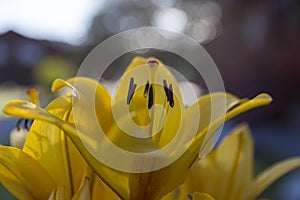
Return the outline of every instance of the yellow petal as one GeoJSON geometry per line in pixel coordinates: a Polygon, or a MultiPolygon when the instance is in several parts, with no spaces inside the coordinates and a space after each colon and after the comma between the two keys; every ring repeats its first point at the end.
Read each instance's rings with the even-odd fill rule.
{"type": "MultiPolygon", "coordinates": [[[[215,131],[217,131],[219,127],[223,125],[224,121],[229,119],[244,111],[247,111],[247,109],[240,109],[241,106],[247,108],[248,103],[252,104],[252,101],[256,101],[255,98],[249,101],[241,100],[234,96],[226,93],[216,93],[214,94],[206,95],[198,100],[195,104],[188,108],[184,119],[186,122],[184,131],[189,134],[190,130],[190,127],[194,127],[193,123],[201,124],[198,126],[198,131],[200,131],[193,140],[192,143],[188,149],[183,155],[184,159],[180,160],[183,162],[181,165],[190,165],[196,160],[197,156],[204,157],[212,148],[215,140],[214,135],[215,131]],[[217,106],[219,105],[221,109],[220,113],[216,110],[213,118],[211,115],[211,103],[217,104],[213,106],[217,106]],[[193,120],[197,117],[193,117],[198,114],[194,110],[200,111],[200,122],[193,120]],[[241,103],[240,106],[236,104],[241,103]],[[235,115],[231,114],[233,111],[235,115]],[[240,112],[236,112],[237,109],[240,112]],[[223,111],[225,107],[225,112],[223,111]],[[202,123],[201,119],[204,121],[202,123]],[[200,149],[200,154],[198,153],[200,149]],[[201,125],[203,123],[205,125],[201,125]]],[[[255,103],[256,107],[261,106],[267,104],[264,102],[255,103]]]]}
{"type": "MultiPolygon", "coordinates": [[[[186,135],[191,134],[190,132],[194,132],[200,134],[206,134],[205,138],[204,143],[201,148],[200,155],[198,156],[203,157],[211,150],[215,143],[218,138],[218,135],[215,135],[216,129],[211,126],[208,134],[207,131],[209,126],[214,122],[218,121],[218,125],[222,125],[225,120],[226,111],[227,112],[242,101],[234,95],[226,93],[213,93],[204,96],[199,99],[196,103],[187,108],[184,118],[185,122],[184,132],[186,132],[186,135]],[[197,125],[197,129],[193,128],[197,125]]],[[[198,149],[200,149],[201,143],[198,143],[198,149]]],[[[197,137],[203,137],[202,135],[197,137]]]]}
{"type": "Polygon", "coordinates": [[[90,196],[89,182],[89,178],[87,177],[85,177],[82,181],[82,182],[78,190],[75,194],[73,198],[71,199],[74,200],[89,200],[91,199],[90,196]]]}
{"type": "Polygon", "coordinates": [[[188,194],[182,194],[181,191],[181,187],[179,187],[177,188],[163,197],[161,200],[187,200],[188,194]]]}
{"type": "Polygon", "coordinates": [[[253,199],[256,197],[270,185],[275,181],[284,175],[293,170],[300,167],[300,157],[294,157],[296,158],[291,158],[281,161],[266,169],[261,173],[259,175],[245,193],[245,199],[253,199]]]}
{"type": "Polygon", "coordinates": [[[205,158],[199,160],[198,163],[193,166],[187,180],[191,191],[187,192],[192,192],[196,191],[205,192],[211,194],[218,199],[226,199],[230,200],[237,199],[242,199],[241,194],[248,185],[252,182],[253,152],[253,140],[247,126],[241,125],[232,131],[232,133],[225,138],[217,149],[205,158]]]}
{"type": "MultiPolygon", "coordinates": [[[[241,196],[244,189],[251,183],[253,175],[253,165],[254,155],[253,157],[254,147],[253,140],[250,132],[247,126],[241,125],[232,131],[232,133],[225,138],[214,154],[213,153],[214,158],[211,158],[215,166],[218,166],[218,171],[219,177],[223,177],[221,179],[215,178],[215,182],[219,187],[219,195],[224,199],[242,199],[241,196]]],[[[199,163],[201,163],[201,159],[199,163]]],[[[214,197],[218,198],[217,196],[214,197]]]]}
{"type": "MultiPolygon", "coordinates": [[[[150,200],[155,199],[160,199],[176,188],[183,183],[186,177],[188,170],[188,165],[178,165],[178,163],[184,163],[180,161],[175,161],[175,162],[164,168],[152,172],[140,174],[133,174],[130,178],[130,182],[131,186],[132,194],[131,198],[139,200],[140,199],[150,200]],[[139,190],[143,189],[143,191],[135,191],[141,189],[139,190]]],[[[183,158],[181,157],[179,160],[183,158]]]]}
{"type": "Polygon", "coordinates": [[[145,63],[147,62],[145,58],[138,56],[137,56],[133,58],[131,62],[126,69],[124,73],[124,74],[133,69],[141,65],[147,64],[145,63]]]}
{"type": "MultiPolygon", "coordinates": [[[[71,198],[73,191],[74,193],[72,175],[70,170],[75,167],[79,173],[80,170],[77,167],[81,167],[79,162],[75,165],[71,166],[69,154],[72,156],[76,156],[77,153],[74,148],[70,153],[68,145],[69,146],[74,144],[68,142],[67,138],[59,128],[52,124],[46,123],[42,121],[36,119],[32,125],[24,146],[24,152],[26,152],[38,161],[48,172],[53,178],[56,182],[57,185],[61,185],[65,187],[64,190],[65,198],[71,198]]],[[[70,97],[63,96],[51,102],[46,108],[49,112],[58,117],[64,120],[68,120],[71,110],[71,106],[72,106],[70,97]]],[[[81,177],[78,184],[78,186],[81,181],[81,177]]]]}
{"type": "Polygon", "coordinates": [[[214,200],[214,198],[209,195],[204,193],[199,193],[197,192],[193,194],[192,200],[214,200]]]}
{"type": "MultiPolygon", "coordinates": [[[[72,98],[73,102],[72,111],[69,115],[71,118],[67,121],[74,123],[74,118],[75,118],[77,125],[83,127],[88,127],[90,131],[85,131],[88,137],[93,138],[98,142],[96,134],[98,134],[96,125],[99,123],[102,129],[106,132],[110,128],[112,123],[111,104],[111,99],[109,94],[103,86],[97,82],[91,79],[84,77],[75,77],[77,78],[72,78],[66,81],[59,79],[55,80],[52,86],[52,91],[55,92],[63,87],[68,87],[74,91],[76,96],[72,98]],[[96,117],[92,114],[96,113],[96,117]],[[90,112],[91,110],[95,112],[90,112]]],[[[68,151],[71,156],[69,156],[70,164],[78,167],[71,167],[72,176],[73,182],[73,190],[76,191],[80,185],[82,177],[86,176],[89,170],[90,170],[82,156],[77,153],[78,151],[73,144],[68,144],[68,151]],[[83,169],[79,174],[77,169],[83,169]]]]}
{"type": "Polygon", "coordinates": [[[226,121],[242,113],[257,107],[263,106],[267,105],[271,103],[272,99],[268,94],[260,94],[254,98],[249,100],[242,99],[238,105],[232,104],[226,108],[227,112],[225,115],[221,116],[215,120],[210,123],[208,127],[207,125],[200,133],[199,132],[193,143],[191,147],[192,150],[194,148],[199,149],[201,146],[199,157],[204,157],[212,148],[210,138],[214,137],[215,130],[216,132],[220,126],[224,123],[224,119],[226,121]],[[203,145],[202,144],[201,140],[203,140],[203,135],[205,135],[205,141],[203,145]],[[200,142],[197,141],[199,140],[200,142]]]}
{"type": "MultiPolygon", "coordinates": [[[[43,121],[35,120],[32,126],[23,151],[27,152],[40,162],[56,181],[57,185],[64,185],[66,198],[69,198],[79,187],[83,176],[85,176],[89,167],[78,151],[61,130],[54,125],[47,123],[43,121]]],[[[46,108],[49,112],[62,119],[67,121],[71,120],[72,114],[70,110],[72,105],[70,96],[63,96],[50,103],[46,108]]],[[[33,118],[25,114],[26,118],[33,118]]]]}
{"type": "Polygon", "coordinates": [[[77,78],[72,78],[66,81],[58,79],[53,82],[52,89],[54,92],[64,87],[69,87],[75,92],[77,96],[73,98],[73,113],[76,123],[82,122],[80,123],[84,126],[92,125],[90,126],[95,127],[90,121],[94,122],[94,124],[100,124],[102,129],[106,133],[108,129],[112,126],[113,120],[111,109],[111,98],[109,94],[105,88],[100,84],[96,81],[92,79],[84,77],[75,77],[77,78]],[[99,121],[93,121],[93,117],[99,121]]]}
{"type": "Polygon", "coordinates": [[[55,183],[46,171],[42,167],[39,163],[30,156],[19,149],[11,147],[0,146],[0,179],[2,184],[13,194],[17,197],[21,199],[27,200],[40,199],[46,199],[49,197],[50,193],[55,186],[55,183]]]}
{"type": "Polygon", "coordinates": [[[59,186],[54,190],[52,191],[48,200],[65,200],[65,196],[64,191],[65,191],[63,186],[59,186]]]}
{"type": "MultiPolygon", "coordinates": [[[[219,95],[226,95],[226,98],[230,98],[228,99],[229,104],[225,107],[229,110],[225,116],[221,116],[202,129],[202,130],[196,137],[186,152],[182,155],[180,159],[176,160],[172,165],[182,166],[181,168],[177,168],[183,170],[179,173],[184,174],[189,169],[192,163],[194,163],[197,158],[198,154],[202,157],[210,151],[211,147],[209,145],[201,149],[199,154],[199,150],[203,142],[205,137],[208,138],[213,137],[214,132],[223,124],[224,120],[228,120],[237,115],[250,109],[261,106],[269,104],[271,102],[271,98],[268,95],[264,94],[258,96],[253,99],[249,100],[239,100],[240,104],[236,105],[235,103],[236,99],[234,96],[223,94],[225,93],[219,95]],[[209,127],[212,130],[207,134],[213,134],[209,136],[206,135],[209,127]],[[201,151],[205,151],[204,155],[201,151]],[[232,100],[229,99],[232,98],[232,100]]],[[[209,163],[205,165],[208,169],[206,174],[210,174],[210,170],[213,175],[214,173],[211,169],[209,163]]],[[[205,110],[205,106],[201,106],[199,110],[205,110]]],[[[203,99],[202,101],[200,97],[200,102],[203,101],[203,105],[207,105],[203,99]]],[[[202,104],[198,102],[198,106],[202,104]]],[[[210,99],[206,101],[211,102],[210,99]]],[[[180,170],[177,170],[178,174],[180,170]]],[[[207,144],[211,144],[210,142],[207,144]]],[[[221,99],[223,102],[222,98],[221,99]]],[[[192,116],[194,115],[189,115],[192,116]]],[[[210,140],[205,140],[208,141],[210,140]]]]}
{"type": "Polygon", "coordinates": [[[39,98],[39,91],[37,90],[38,89],[32,88],[28,90],[27,93],[29,100],[29,101],[38,106],[40,105],[39,98]]]}
{"type": "Polygon", "coordinates": [[[191,123],[189,119],[195,119],[198,114],[199,116],[200,124],[198,121],[197,124],[198,124],[197,133],[199,133],[205,128],[213,121],[224,115],[227,111],[241,102],[242,100],[232,94],[226,93],[217,92],[215,93],[208,94],[199,98],[197,102],[187,108],[185,115],[185,120],[190,123],[191,123]],[[216,106],[215,108],[212,106],[216,106]],[[211,110],[214,109],[216,110],[211,110]],[[201,113],[196,113],[199,112],[201,113]],[[214,112],[216,113],[211,113],[214,112]]]}
{"type": "Polygon", "coordinates": [[[50,123],[54,124],[63,130],[76,146],[79,151],[83,156],[90,166],[104,182],[108,185],[120,196],[125,199],[129,199],[128,182],[128,174],[110,168],[100,162],[87,150],[86,146],[82,143],[81,139],[78,135],[77,129],[72,124],[65,122],[41,108],[37,107],[32,104],[28,102],[19,100],[14,100],[16,101],[12,101],[4,107],[3,112],[7,115],[15,116],[15,117],[35,119],[43,120],[50,123]]]}
{"type": "Polygon", "coordinates": [[[261,93],[263,94],[260,94],[254,98],[248,101],[246,100],[244,100],[242,104],[241,104],[237,107],[231,111],[226,115],[226,119],[230,119],[235,116],[239,114],[257,107],[267,105],[271,103],[272,99],[273,98],[269,95],[265,93],[261,93]]]}
{"type": "Polygon", "coordinates": [[[82,181],[82,177],[89,176],[90,176],[95,173],[91,170],[91,169],[87,162],[84,159],[77,149],[68,137],[67,139],[68,143],[67,144],[68,149],[67,149],[69,161],[70,170],[72,179],[72,183],[73,193],[77,191],[78,190],[80,186],[82,181]]]}
{"type": "Polygon", "coordinates": [[[91,190],[91,199],[96,200],[101,199],[106,200],[104,199],[115,200],[120,200],[120,199],[101,179],[96,175],[94,175],[91,180],[92,189],[91,190]]]}
{"type": "Polygon", "coordinates": [[[166,168],[152,172],[140,174],[131,174],[118,171],[110,168],[98,161],[86,148],[82,143],[78,135],[77,129],[72,125],[63,121],[60,119],[50,114],[46,111],[38,107],[28,106],[28,102],[20,101],[13,101],[4,107],[4,113],[15,116],[21,117],[34,118],[47,121],[56,125],[65,131],[65,132],[83,155],[90,165],[91,167],[102,179],[108,185],[120,196],[124,199],[142,199],[139,197],[146,197],[149,199],[154,199],[161,198],[182,183],[185,177],[187,165],[178,166],[173,164],[166,168]],[[165,180],[167,184],[162,187],[157,183],[162,180],[165,180]],[[180,176],[174,176],[174,174],[180,174],[180,176]],[[130,186],[128,179],[130,176],[130,186]],[[131,192],[129,194],[129,187],[131,192]]]}

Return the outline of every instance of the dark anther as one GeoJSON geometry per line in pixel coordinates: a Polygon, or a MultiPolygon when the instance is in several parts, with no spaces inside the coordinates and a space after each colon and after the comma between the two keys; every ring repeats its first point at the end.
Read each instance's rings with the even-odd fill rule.
{"type": "Polygon", "coordinates": [[[194,199],[193,198],[193,195],[189,193],[188,195],[187,195],[190,200],[194,199]]]}
{"type": "Polygon", "coordinates": [[[29,120],[27,119],[26,118],[24,122],[24,126],[29,132],[30,127],[29,126],[29,120]]]}
{"type": "Polygon", "coordinates": [[[127,105],[129,105],[132,98],[134,94],[135,90],[137,86],[138,85],[134,84],[134,80],[131,76],[128,92],[127,101],[127,105]]]}
{"type": "Polygon", "coordinates": [[[29,130],[31,125],[33,121],[34,120],[24,119],[22,118],[17,121],[17,126],[16,124],[17,128],[17,129],[19,132],[22,128],[21,124],[24,120],[24,127],[28,132],[29,130]]]}
{"type": "Polygon", "coordinates": [[[153,105],[153,86],[151,85],[149,89],[148,105],[148,109],[152,109],[151,108],[153,105]]]}
{"type": "Polygon", "coordinates": [[[169,91],[166,80],[163,80],[164,90],[167,98],[167,102],[169,102],[169,91]]]}
{"type": "Polygon", "coordinates": [[[23,120],[24,119],[18,119],[17,124],[16,124],[18,132],[20,129],[21,131],[21,124],[23,120]]]}
{"type": "Polygon", "coordinates": [[[172,107],[174,107],[174,103],[173,92],[172,84],[168,85],[170,86],[168,87],[166,80],[163,80],[164,90],[167,98],[167,102],[169,102],[169,105],[172,107]]]}
{"type": "Polygon", "coordinates": [[[169,103],[171,107],[174,107],[173,91],[172,84],[170,84],[169,89],[169,103]]]}
{"type": "Polygon", "coordinates": [[[149,88],[149,81],[147,81],[144,91],[144,97],[148,97],[147,96],[149,88]]]}

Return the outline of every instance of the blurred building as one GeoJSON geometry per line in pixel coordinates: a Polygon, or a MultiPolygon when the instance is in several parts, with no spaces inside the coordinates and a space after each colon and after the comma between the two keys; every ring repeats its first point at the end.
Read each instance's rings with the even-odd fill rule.
{"type": "Polygon", "coordinates": [[[75,65],[79,66],[81,61],[82,49],[65,43],[44,40],[40,40],[32,39],[14,32],[10,31],[0,36],[0,84],[10,82],[17,84],[24,85],[31,85],[35,84],[35,80],[34,76],[33,71],[40,63],[44,59],[50,56],[58,56],[71,61],[75,65]]]}

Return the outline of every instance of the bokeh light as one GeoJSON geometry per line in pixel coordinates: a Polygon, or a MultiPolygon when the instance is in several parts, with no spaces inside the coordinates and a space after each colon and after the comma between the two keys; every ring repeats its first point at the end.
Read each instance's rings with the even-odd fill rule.
{"type": "Polygon", "coordinates": [[[187,15],[184,11],[177,8],[170,8],[166,9],[160,10],[158,12],[154,14],[153,19],[153,25],[157,27],[171,30],[181,32],[185,29],[188,19],[187,15]]]}

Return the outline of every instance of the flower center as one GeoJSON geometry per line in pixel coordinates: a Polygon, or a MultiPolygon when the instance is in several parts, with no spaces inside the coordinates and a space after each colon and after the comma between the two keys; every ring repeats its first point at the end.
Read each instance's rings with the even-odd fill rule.
{"type": "MultiPolygon", "coordinates": [[[[155,84],[151,84],[150,85],[149,80],[147,80],[144,90],[143,95],[146,99],[148,96],[148,110],[149,108],[150,110],[154,103],[154,92],[153,85],[155,84]]],[[[166,80],[163,80],[163,85],[167,101],[172,108],[174,107],[173,87],[172,84],[169,84],[169,87],[166,80]]],[[[137,87],[137,84],[134,83],[134,79],[132,76],[129,83],[129,86],[127,98],[127,105],[129,105],[134,95],[135,91],[137,87]]]]}

